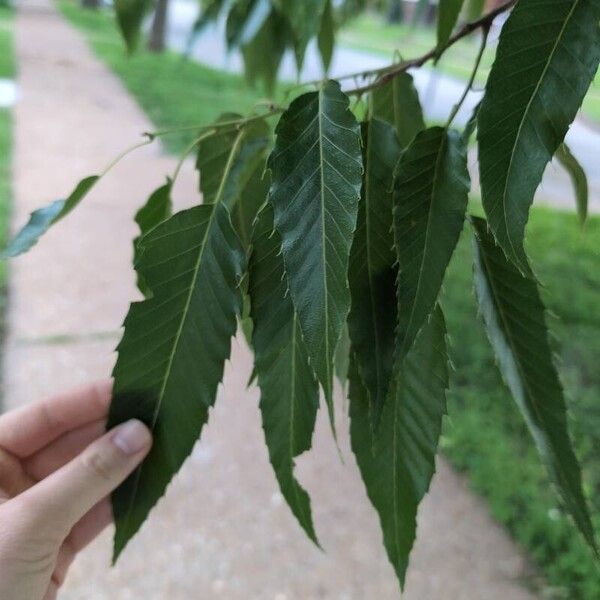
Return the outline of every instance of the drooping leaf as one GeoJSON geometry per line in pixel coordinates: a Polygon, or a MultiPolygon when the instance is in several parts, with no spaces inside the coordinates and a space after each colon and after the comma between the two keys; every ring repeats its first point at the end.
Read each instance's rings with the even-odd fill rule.
{"type": "Polygon", "coordinates": [[[239,199],[235,204],[232,214],[232,222],[240,240],[247,251],[250,248],[254,221],[261,207],[266,201],[268,192],[270,185],[270,179],[269,174],[265,172],[265,165],[262,161],[248,180],[241,192],[239,199]]]}
{"type": "Polygon", "coordinates": [[[287,17],[294,36],[294,46],[298,71],[301,71],[306,50],[309,41],[318,35],[322,18],[325,10],[326,0],[277,0],[281,8],[283,14],[287,17]]]}
{"type": "Polygon", "coordinates": [[[485,0],[466,0],[466,17],[468,21],[472,21],[478,19],[483,14],[483,10],[486,4],[485,0]]]}
{"type": "MultiPolygon", "coordinates": [[[[134,219],[140,230],[140,235],[135,238],[133,242],[134,250],[134,266],[139,260],[141,252],[140,240],[155,227],[171,216],[172,212],[172,202],[171,198],[172,180],[167,177],[167,182],[152,193],[143,207],[138,210],[134,219]]],[[[137,271],[137,286],[144,296],[148,297],[152,292],[145,283],[141,274],[137,271]]]]}
{"type": "Polygon", "coordinates": [[[437,50],[444,50],[452,33],[456,25],[463,6],[464,0],[440,0],[438,6],[437,29],[437,50]]]}
{"type": "Polygon", "coordinates": [[[409,350],[423,324],[435,306],[446,270],[464,224],[470,181],[467,166],[467,156],[465,143],[457,132],[435,127],[421,132],[403,154],[398,165],[394,193],[394,236],[399,265],[398,287],[397,291],[399,308],[397,333],[396,360],[401,361],[409,350]]]}
{"type": "Polygon", "coordinates": [[[595,549],[594,535],[582,489],[580,468],[569,438],[565,402],[561,385],[553,360],[548,338],[544,307],[535,280],[527,276],[523,276],[498,247],[484,219],[471,217],[475,232],[474,250],[475,254],[474,280],[479,309],[500,370],[507,385],[529,428],[544,462],[563,499],[565,506],[589,544],[595,549]]]}
{"type": "Polygon", "coordinates": [[[152,429],[154,441],[151,451],[140,467],[113,493],[112,500],[116,529],[114,545],[115,561],[130,539],[138,530],[191,450],[207,420],[209,408],[213,405],[225,362],[230,352],[230,341],[235,332],[242,301],[238,284],[245,267],[244,253],[232,227],[226,207],[220,203],[195,207],[178,213],[155,228],[141,240],[142,252],[136,268],[153,293],[152,298],[132,304],[124,323],[125,331],[118,348],[118,359],[113,372],[114,386],[108,428],[135,417],[142,420],[152,429]]]}
{"type": "Polygon", "coordinates": [[[412,76],[407,73],[400,73],[388,83],[375,89],[371,95],[371,116],[388,122],[395,126],[399,141],[402,148],[406,148],[418,133],[426,128],[417,90],[414,85],[412,76]]]}
{"type": "Polygon", "coordinates": [[[334,358],[334,372],[343,389],[345,389],[348,377],[350,356],[350,348],[351,344],[347,325],[342,328],[342,332],[336,350],[334,358]]]}
{"type": "Polygon", "coordinates": [[[300,524],[311,539],[318,544],[312,520],[309,496],[294,478],[294,462],[296,457],[310,449],[319,400],[317,382],[310,366],[307,352],[303,341],[297,316],[288,293],[281,251],[281,238],[273,228],[273,214],[271,206],[267,203],[259,215],[253,237],[253,247],[249,268],[250,276],[249,291],[251,299],[251,311],[254,327],[252,339],[255,356],[255,367],[261,394],[260,406],[266,443],[271,461],[283,495],[300,524]]]}
{"type": "Polygon", "coordinates": [[[324,10],[318,35],[318,46],[325,72],[328,72],[333,55],[335,40],[335,23],[332,4],[332,0],[326,0],[325,8],[324,10]]]}
{"type": "Polygon", "coordinates": [[[193,25],[187,41],[185,54],[189,56],[196,40],[203,32],[208,25],[217,21],[229,0],[210,0],[203,8],[193,25]]]}
{"type": "Polygon", "coordinates": [[[271,9],[271,5],[270,0],[240,0],[233,5],[228,16],[226,26],[226,39],[228,48],[231,49],[247,44],[255,37],[269,16],[271,9]]]}
{"type": "Polygon", "coordinates": [[[277,10],[272,10],[269,16],[257,34],[252,40],[242,47],[242,53],[246,77],[249,83],[253,85],[258,81],[263,82],[268,93],[273,93],[280,65],[286,50],[293,42],[287,20],[277,10]]]}
{"type": "Polygon", "coordinates": [[[475,106],[466,124],[462,135],[464,142],[468,145],[472,136],[476,129],[477,125],[477,120],[479,111],[481,104],[480,100],[475,106]]]}
{"type": "Polygon", "coordinates": [[[67,198],[54,201],[50,205],[32,212],[27,223],[14,237],[2,253],[1,258],[15,257],[26,252],[37,243],[40,237],[54,224],[63,218],[73,210],[89,192],[99,179],[100,175],[93,175],[82,179],[67,198]]]}
{"type": "Polygon", "coordinates": [[[332,385],[334,353],[349,310],[350,300],[347,277],[349,253],[355,228],[362,178],[362,162],[359,127],[348,107],[349,102],[338,83],[329,81],[319,91],[305,94],[296,99],[282,116],[276,130],[276,145],[267,162],[272,174],[272,184],[269,197],[274,209],[276,227],[282,238],[282,250],[291,293],[312,365],[324,390],[333,425],[332,385]]]}
{"type": "Polygon", "coordinates": [[[350,254],[349,275],[351,302],[348,325],[356,366],[371,401],[373,422],[377,425],[388,391],[392,372],[397,311],[396,292],[397,263],[392,228],[392,207],[393,173],[401,150],[393,126],[375,118],[362,125],[364,177],[356,230],[350,254]]]}
{"type": "Polygon", "coordinates": [[[583,100],[600,61],[600,2],[596,0],[519,0],[504,26],[499,42],[496,58],[488,80],[478,119],[479,158],[482,201],[494,236],[508,257],[523,271],[528,266],[524,248],[524,234],[530,206],[545,169],[561,143],[583,100]]]}
{"type": "Polygon", "coordinates": [[[152,0],[115,0],[114,4],[116,15],[116,19],[126,44],[127,48],[130,53],[136,50],[139,40],[142,25],[144,18],[153,6],[152,0]]]}
{"type": "Polygon", "coordinates": [[[586,220],[588,211],[588,183],[586,174],[581,165],[565,143],[559,146],[555,156],[568,173],[571,179],[575,193],[577,212],[580,222],[583,226],[586,220]]]}
{"type": "Polygon", "coordinates": [[[435,457],[441,430],[442,418],[446,411],[445,392],[448,386],[447,362],[444,319],[439,306],[432,314],[398,372],[393,385],[393,391],[383,410],[380,426],[375,437],[370,422],[368,397],[354,366],[351,364],[350,389],[351,442],[369,498],[379,515],[386,550],[401,585],[403,586],[410,553],[415,539],[417,510],[420,502],[428,490],[435,468],[435,457]]]}
{"type": "MultiPolygon", "coordinates": [[[[269,142],[269,127],[263,120],[256,120],[238,129],[221,129],[218,134],[205,139],[198,144],[196,167],[200,174],[200,189],[205,204],[223,202],[229,210],[232,210],[246,184],[264,159],[266,149],[269,142]]],[[[238,115],[225,114],[216,122],[230,120],[238,115]]]]}

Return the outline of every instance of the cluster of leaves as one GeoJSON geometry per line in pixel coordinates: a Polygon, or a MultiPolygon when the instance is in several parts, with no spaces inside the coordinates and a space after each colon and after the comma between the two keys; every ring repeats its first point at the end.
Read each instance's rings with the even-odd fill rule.
{"type": "MultiPolygon", "coordinates": [[[[112,497],[116,524],[115,559],[137,531],[193,447],[212,407],[238,321],[242,320],[255,357],[254,372],[261,391],[260,407],[266,444],[283,495],[307,535],[318,544],[308,496],[294,477],[295,457],[310,448],[321,388],[335,435],[333,374],[349,384],[351,442],[370,500],[379,513],[387,553],[402,585],[416,531],[417,508],[433,477],[448,384],[447,331],[438,296],[465,220],[473,231],[474,284],[480,312],[500,370],[569,513],[591,547],[596,548],[577,461],[569,438],[564,397],[548,341],[544,306],[523,245],[528,212],[546,166],[556,152],[575,180],[583,218],[586,199],[585,175],[563,142],[600,61],[600,0],[519,0],[504,26],[483,101],[463,133],[452,128],[454,109],[445,127],[427,127],[408,67],[404,62],[373,73],[368,85],[344,91],[338,81],[322,81],[284,107],[245,117],[228,114],[205,127],[195,143],[203,204],[171,215],[171,178],[156,191],[135,218],[142,232],[135,244],[138,283],[147,299],[132,304],[119,348],[109,426],[136,416],[149,424],[156,440],[146,461],[112,497]],[[476,126],[484,219],[466,214],[470,184],[466,147],[476,126]],[[268,119],[279,117],[273,133],[268,119]]],[[[215,18],[226,5],[228,43],[241,46],[251,71],[272,74],[282,55],[265,52],[277,38],[272,29],[250,62],[248,49],[276,19],[292,45],[300,66],[308,40],[321,35],[331,1],[296,2],[256,0],[232,3],[212,2],[205,9],[215,18]]],[[[98,179],[85,179],[68,199],[36,212],[5,253],[13,256],[28,249],[47,228],[68,213],[98,179]]],[[[514,1],[453,34],[462,3],[440,2],[439,46],[420,60],[435,58],[453,41],[479,28],[486,33],[494,15],[511,7],[514,1]]]]}

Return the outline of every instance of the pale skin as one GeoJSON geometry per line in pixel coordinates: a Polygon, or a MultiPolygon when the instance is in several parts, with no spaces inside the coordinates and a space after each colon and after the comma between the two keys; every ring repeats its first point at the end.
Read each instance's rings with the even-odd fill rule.
{"type": "Polygon", "coordinates": [[[103,382],[78,389],[0,416],[0,599],[5,600],[54,600],[76,555],[113,520],[108,496],[135,468],[147,454],[151,445],[151,434],[140,421],[130,421],[106,433],[105,429],[112,388],[111,382],[103,382]]]}

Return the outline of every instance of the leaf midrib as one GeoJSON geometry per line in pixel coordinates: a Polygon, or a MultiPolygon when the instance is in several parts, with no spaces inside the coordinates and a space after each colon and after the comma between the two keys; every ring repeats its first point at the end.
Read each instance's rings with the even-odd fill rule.
{"type": "Polygon", "coordinates": [[[502,203],[504,223],[508,239],[515,258],[518,257],[508,225],[507,202],[507,197],[508,183],[511,178],[512,171],[516,149],[520,141],[521,134],[525,121],[526,121],[534,99],[537,95],[551,63],[552,63],[556,50],[562,42],[562,38],[569,23],[581,0],[575,0],[566,18],[556,39],[547,61],[528,102],[519,125],[513,146],[510,154],[510,158],[502,194],[502,203]]]}
{"type": "MultiPolygon", "coordinates": [[[[194,271],[182,315],[167,364],[165,375],[162,382],[151,424],[150,430],[154,432],[164,397],[167,384],[170,378],[173,363],[179,344],[184,325],[188,315],[197,280],[210,232],[218,206],[222,199],[225,182],[230,172],[242,138],[244,134],[243,128],[236,138],[227,161],[213,206],[199,250],[197,259],[194,267],[194,271]]],[[[126,528],[130,519],[145,461],[136,471],[131,497],[127,512],[123,522],[123,527],[126,528]]]]}

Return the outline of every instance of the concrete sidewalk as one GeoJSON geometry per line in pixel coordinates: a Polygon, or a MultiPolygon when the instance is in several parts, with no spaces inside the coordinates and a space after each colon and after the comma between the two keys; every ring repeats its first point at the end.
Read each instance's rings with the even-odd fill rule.
{"type": "MultiPolygon", "coordinates": [[[[210,422],[194,452],[139,535],[133,540],[115,569],[109,568],[111,531],[100,538],[75,563],[61,599],[84,600],[293,599],[383,599],[399,597],[396,580],[384,554],[377,519],[368,502],[348,446],[347,425],[338,396],[340,442],[346,459],[341,465],[331,439],[324,410],[320,411],[313,452],[300,460],[299,476],[313,499],[316,527],[326,554],[319,551],[307,541],[278,492],[262,438],[256,388],[244,389],[251,370],[251,357],[241,338],[233,344],[233,355],[210,422]]],[[[131,240],[136,232],[131,217],[150,191],[174,168],[174,160],[161,155],[158,145],[140,150],[112,171],[74,214],[59,224],[28,254],[11,265],[9,328],[5,369],[5,397],[9,406],[17,406],[81,382],[109,376],[120,325],[131,300],[137,297],[131,265],[131,240]]],[[[31,210],[67,192],[79,177],[95,172],[152,126],[115,78],[91,54],[80,35],[67,25],[46,0],[22,3],[16,23],[20,100],[15,109],[14,199],[13,227],[22,224],[31,210]]],[[[463,481],[442,460],[433,487],[420,512],[419,539],[414,553],[404,598],[411,600],[524,600],[534,598],[519,582],[526,574],[526,561],[463,481]]],[[[195,176],[188,165],[177,182],[176,201],[181,206],[197,201],[195,176]]]]}

